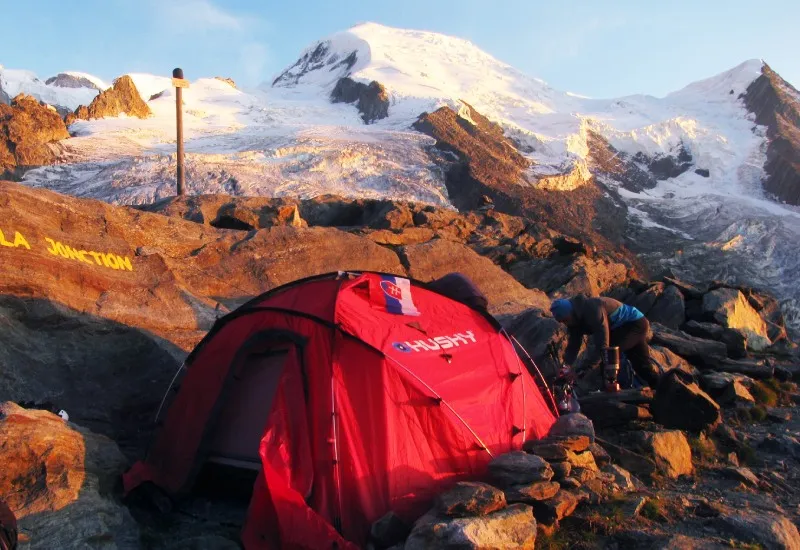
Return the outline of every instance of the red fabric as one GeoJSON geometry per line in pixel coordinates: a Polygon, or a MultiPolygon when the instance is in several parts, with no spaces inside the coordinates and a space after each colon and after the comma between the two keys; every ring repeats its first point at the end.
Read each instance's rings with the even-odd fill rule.
{"type": "Polygon", "coordinates": [[[211,429],[221,388],[241,346],[253,335],[269,328],[290,331],[306,340],[301,353],[286,363],[260,448],[263,469],[255,486],[242,538],[246,548],[333,548],[354,548],[365,543],[370,524],[390,510],[411,522],[428,508],[434,496],[458,480],[482,476],[491,457],[519,448],[525,440],[544,436],[555,419],[511,345],[488,319],[464,305],[412,284],[411,297],[419,315],[391,314],[384,305],[380,275],[368,273],[354,279],[315,281],[284,290],[258,304],[313,314],[339,326],[339,331],[313,320],[285,313],[261,312],[241,316],[227,323],[197,352],[146,462],[135,465],[125,476],[126,491],[149,479],[173,494],[187,487],[207,426],[211,429]],[[341,535],[333,528],[340,521],[341,535]]]}

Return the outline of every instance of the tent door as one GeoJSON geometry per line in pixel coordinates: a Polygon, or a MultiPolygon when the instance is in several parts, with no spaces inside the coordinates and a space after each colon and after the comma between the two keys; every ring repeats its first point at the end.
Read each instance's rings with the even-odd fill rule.
{"type": "Polygon", "coordinates": [[[226,388],[223,405],[208,447],[208,461],[235,467],[256,470],[261,466],[259,447],[277,390],[279,381],[289,354],[294,352],[293,348],[282,348],[247,355],[230,382],[230,387],[226,388]]]}

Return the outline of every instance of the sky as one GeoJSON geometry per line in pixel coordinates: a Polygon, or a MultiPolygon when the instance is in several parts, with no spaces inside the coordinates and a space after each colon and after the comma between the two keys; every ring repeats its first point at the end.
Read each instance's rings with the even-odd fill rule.
{"type": "Polygon", "coordinates": [[[83,71],[110,81],[123,73],[140,72],[169,75],[175,66],[183,67],[186,78],[227,76],[246,88],[269,80],[297,59],[304,48],[321,38],[366,21],[399,27],[434,31],[465,38],[497,58],[559,89],[598,98],[644,93],[659,96],[731,68],[748,59],[762,58],[793,85],[800,88],[800,34],[795,30],[800,17],[800,3],[796,0],[709,0],[644,2],[640,0],[490,0],[397,0],[392,2],[316,0],[0,0],[0,13],[6,22],[0,47],[0,65],[15,69],[29,69],[43,79],[65,70],[83,71]]]}

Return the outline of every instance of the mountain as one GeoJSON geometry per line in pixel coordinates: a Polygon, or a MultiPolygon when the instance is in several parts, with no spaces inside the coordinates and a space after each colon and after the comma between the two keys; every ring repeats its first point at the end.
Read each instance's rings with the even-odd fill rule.
{"type": "MultiPolygon", "coordinates": [[[[397,29],[366,23],[314,43],[293,64],[256,89],[240,90],[212,77],[195,80],[184,92],[187,179],[191,193],[308,198],[328,193],[345,197],[415,201],[465,210],[477,208],[488,198],[500,211],[544,221],[556,231],[579,238],[609,254],[636,255],[654,274],[665,270],[690,279],[717,279],[775,289],[781,297],[789,325],[800,330],[800,292],[791,278],[800,263],[794,244],[800,236],[800,211],[792,205],[798,203],[798,93],[763,61],[753,60],[660,98],[642,95],[611,99],[592,99],[560,91],[497,60],[466,40],[427,32],[397,29]]],[[[69,128],[72,137],[59,143],[59,164],[26,170],[23,184],[121,204],[147,204],[174,194],[174,96],[169,78],[136,74],[130,76],[154,115],[144,120],[125,117],[73,122],[69,128]]],[[[76,90],[41,84],[29,75],[15,78],[11,92],[28,91],[41,100],[65,103],[76,90]]],[[[90,101],[97,90],[81,89],[90,101]]]]}

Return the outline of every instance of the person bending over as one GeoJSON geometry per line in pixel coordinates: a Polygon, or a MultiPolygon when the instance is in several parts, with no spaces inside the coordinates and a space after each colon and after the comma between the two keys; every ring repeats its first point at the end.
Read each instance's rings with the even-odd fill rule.
{"type": "Polygon", "coordinates": [[[595,344],[587,363],[588,368],[594,368],[600,363],[602,351],[605,347],[615,346],[625,353],[637,375],[654,389],[659,382],[659,370],[653,366],[650,357],[650,350],[647,342],[650,324],[643,314],[636,308],[607,297],[588,297],[578,295],[569,299],[558,299],[553,302],[550,309],[555,319],[565,324],[569,331],[568,344],[564,359],[567,366],[572,366],[576,359],[585,335],[590,335],[595,344]]]}

